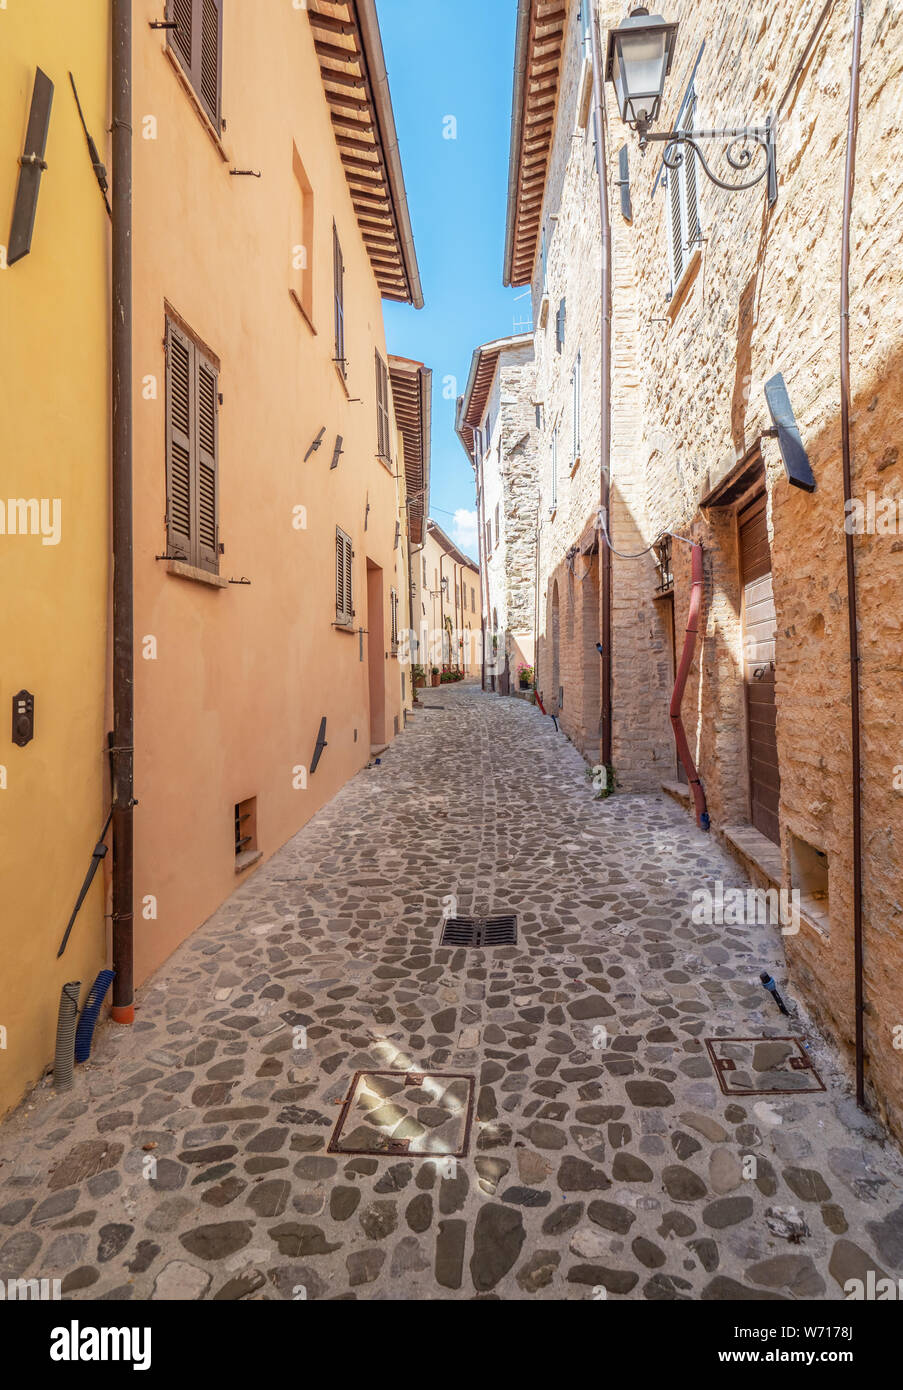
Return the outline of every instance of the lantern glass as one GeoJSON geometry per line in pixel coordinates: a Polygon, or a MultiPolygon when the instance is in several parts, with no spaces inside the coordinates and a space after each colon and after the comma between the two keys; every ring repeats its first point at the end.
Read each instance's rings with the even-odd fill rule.
{"type": "Polygon", "coordinates": [[[607,76],[613,81],[620,116],[628,125],[644,127],[653,123],[658,115],[665,79],[670,68],[676,34],[677,25],[667,23],[659,16],[649,16],[645,10],[638,9],[615,30],[609,32],[607,76]]]}

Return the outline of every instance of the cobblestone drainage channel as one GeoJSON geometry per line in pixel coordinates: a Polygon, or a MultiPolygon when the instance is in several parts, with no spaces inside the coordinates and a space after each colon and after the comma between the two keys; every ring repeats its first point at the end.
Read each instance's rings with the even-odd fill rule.
{"type": "Polygon", "coordinates": [[[474,1104],[474,1077],[466,1074],[426,1072],[359,1071],[355,1074],[328,1147],[330,1153],[379,1156],[465,1157],[468,1152],[474,1104]]]}
{"type": "Polygon", "coordinates": [[[822,1091],[826,1088],[799,1039],[791,1037],[738,1038],[705,1039],[705,1044],[722,1093],[726,1095],[775,1095],[822,1091]]]}
{"type": "Polygon", "coordinates": [[[486,917],[449,917],[443,925],[440,945],[486,947],[513,944],[517,943],[517,917],[513,915],[499,915],[486,917]]]}

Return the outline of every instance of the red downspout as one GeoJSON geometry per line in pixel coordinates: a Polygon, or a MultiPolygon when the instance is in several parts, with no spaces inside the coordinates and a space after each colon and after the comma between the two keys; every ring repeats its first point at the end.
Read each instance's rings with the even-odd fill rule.
{"type": "Polygon", "coordinates": [[[681,706],[687,680],[695,651],[703,593],[703,553],[700,544],[692,544],[692,584],[688,619],[684,644],[680,665],[677,672],[670,708],[670,715],[673,726],[678,756],[686,774],[693,796],[698,826],[708,831],[710,823],[704,790],[691,754],[681,716],[681,706]]]}

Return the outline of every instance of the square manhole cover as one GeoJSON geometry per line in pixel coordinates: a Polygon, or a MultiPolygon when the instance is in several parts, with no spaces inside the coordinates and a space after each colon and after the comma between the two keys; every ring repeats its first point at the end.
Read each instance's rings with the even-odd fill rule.
{"type": "Polygon", "coordinates": [[[807,1091],[822,1091],[827,1089],[799,1040],[792,1037],[760,1038],[705,1039],[705,1044],[722,1092],[726,1095],[792,1094],[807,1091]]]}
{"type": "Polygon", "coordinates": [[[498,915],[485,917],[449,917],[444,924],[440,944],[449,945],[485,947],[517,943],[517,917],[513,915],[498,915]]]}
{"type": "Polygon", "coordinates": [[[474,1100],[474,1077],[464,1074],[371,1071],[356,1072],[328,1147],[330,1153],[354,1154],[465,1157],[468,1151],[474,1100]]]}

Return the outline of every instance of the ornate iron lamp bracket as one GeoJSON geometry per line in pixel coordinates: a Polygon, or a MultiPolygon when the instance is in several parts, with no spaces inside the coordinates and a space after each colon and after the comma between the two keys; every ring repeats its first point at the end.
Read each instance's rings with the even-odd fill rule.
{"type": "Polygon", "coordinates": [[[641,151],[649,141],[666,144],[662,161],[668,169],[677,170],[683,162],[684,156],[681,146],[689,145],[696,154],[708,179],[718,187],[731,192],[747,190],[766,179],[768,203],[771,207],[777,199],[777,182],[775,129],[771,116],[764,125],[730,129],[675,131],[660,133],[647,130],[639,132],[641,151]],[[740,182],[729,182],[720,178],[712,171],[698,142],[706,140],[719,140],[725,142],[724,155],[730,167],[741,172],[749,169],[759,149],[764,152],[765,160],[764,166],[753,178],[740,182]]]}

